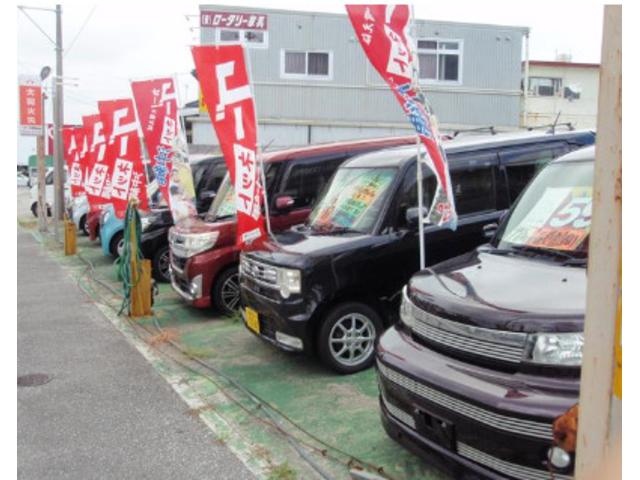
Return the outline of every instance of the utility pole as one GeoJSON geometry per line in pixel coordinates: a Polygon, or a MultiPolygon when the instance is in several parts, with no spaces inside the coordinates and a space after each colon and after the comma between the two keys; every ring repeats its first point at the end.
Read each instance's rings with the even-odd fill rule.
{"type": "Polygon", "coordinates": [[[58,239],[58,224],[63,218],[65,206],[64,183],[65,185],[64,164],[64,147],[62,139],[62,130],[64,121],[63,106],[63,56],[62,33],[62,9],[60,4],[57,4],[55,9],[56,17],[56,39],[55,43],[56,61],[56,72],[54,78],[53,120],[54,126],[54,234],[57,241],[58,239]]]}
{"type": "Polygon", "coordinates": [[[592,218],[589,242],[589,256],[587,272],[587,293],[583,359],[582,363],[575,476],[577,480],[615,479],[621,477],[622,403],[621,289],[622,185],[621,139],[622,135],[622,74],[621,5],[604,6],[604,19],[598,102],[597,135],[595,153],[592,218]]]}
{"type": "Polygon", "coordinates": [[[46,189],[45,180],[45,170],[44,145],[46,133],[45,101],[46,96],[43,90],[41,97],[42,107],[42,132],[37,138],[37,147],[38,191],[38,204],[37,208],[39,231],[44,233],[48,231],[47,222],[46,189]]]}

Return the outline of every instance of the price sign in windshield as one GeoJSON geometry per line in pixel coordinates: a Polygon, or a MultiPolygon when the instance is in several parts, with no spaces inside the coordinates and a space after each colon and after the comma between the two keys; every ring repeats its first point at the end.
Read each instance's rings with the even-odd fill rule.
{"type": "Polygon", "coordinates": [[[513,243],[545,248],[570,251],[576,250],[581,245],[588,235],[590,230],[592,203],[591,188],[553,188],[547,189],[541,199],[523,220],[518,227],[513,230],[506,240],[513,243]]]}

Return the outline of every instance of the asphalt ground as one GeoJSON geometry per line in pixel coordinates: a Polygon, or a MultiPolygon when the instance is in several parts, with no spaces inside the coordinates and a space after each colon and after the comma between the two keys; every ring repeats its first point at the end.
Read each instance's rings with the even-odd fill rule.
{"type": "Polygon", "coordinates": [[[46,254],[30,233],[18,228],[18,324],[18,376],[39,373],[50,376],[50,381],[43,386],[18,387],[17,427],[18,477],[28,479],[96,478],[213,479],[248,479],[254,477],[245,466],[198,418],[171,387],[111,323],[61,267],[46,254]]]}

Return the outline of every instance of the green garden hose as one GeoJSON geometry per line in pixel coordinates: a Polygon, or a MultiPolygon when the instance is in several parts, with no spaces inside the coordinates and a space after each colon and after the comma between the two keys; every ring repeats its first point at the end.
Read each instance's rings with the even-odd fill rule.
{"type": "Polygon", "coordinates": [[[117,262],[118,266],[118,277],[123,281],[123,292],[124,298],[118,315],[122,314],[125,308],[131,309],[131,291],[140,280],[142,273],[142,257],[140,245],[141,231],[141,226],[140,215],[133,202],[129,202],[125,215],[124,242],[123,251],[117,262]],[[136,262],[137,268],[136,282],[133,281],[134,277],[131,270],[131,261],[134,255],[138,261],[136,262]],[[135,245],[132,245],[132,241],[131,237],[132,229],[134,229],[134,239],[135,245]]]}

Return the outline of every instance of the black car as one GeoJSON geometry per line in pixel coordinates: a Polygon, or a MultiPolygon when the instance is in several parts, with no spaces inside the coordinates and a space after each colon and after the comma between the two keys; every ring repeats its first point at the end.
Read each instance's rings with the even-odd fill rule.
{"type": "MultiPolygon", "coordinates": [[[[402,288],[419,267],[416,172],[416,147],[402,147],[359,156],[346,162],[337,171],[305,227],[278,237],[277,242],[267,243],[267,250],[242,254],[240,266],[241,298],[246,325],[253,333],[285,350],[316,352],[327,365],[340,373],[353,373],[373,364],[375,342],[386,326],[395,322],[402,288]]],[[[507,210],[534,174],[552,159],[584,145],[593,144],[596,135],[591,130],[558,133],[519,133],[455,139],[445,143],[459,218],[457,231],[425,225],[426,258],[428,266],[461,254],[487,241],[491,228],[507,210]]],[[[427,168],[423,168],[424,205],[429,205],[435,188],[434,176],[427,168]]]]}
{"type": "Polygon", "coordinates": [[[591,217],[594,147],[589,147],[555,160],[535,178],[500,225],[491,243],[413,275],[403,293],[399,322],[383,334],[376,349],[382,421],[390,436],[431,461],[436,460],[457,478],[572,478],[575,455],[553,443],[553,421],[578,403],[586,300],[588,245],[591,217]]]}
{"type": "MultiPolygon", "coordinates": [[[[168,237],[168,232],[173,224],[173,219],[169,208],[154,209],[150,215],[143,219],[143,232],[141,236],[141,249],[144,257],[152,261],[152,275],[157,281],[170,282],[170,275],[169,271],[170,265],[168,237]]],[[[196,208],[199,215],[207,212],[215,196],[219,186],[227,172],[226,165],[222,156],[209,156],[192,162],[191,166],[196,196],[196,208]]]]}

